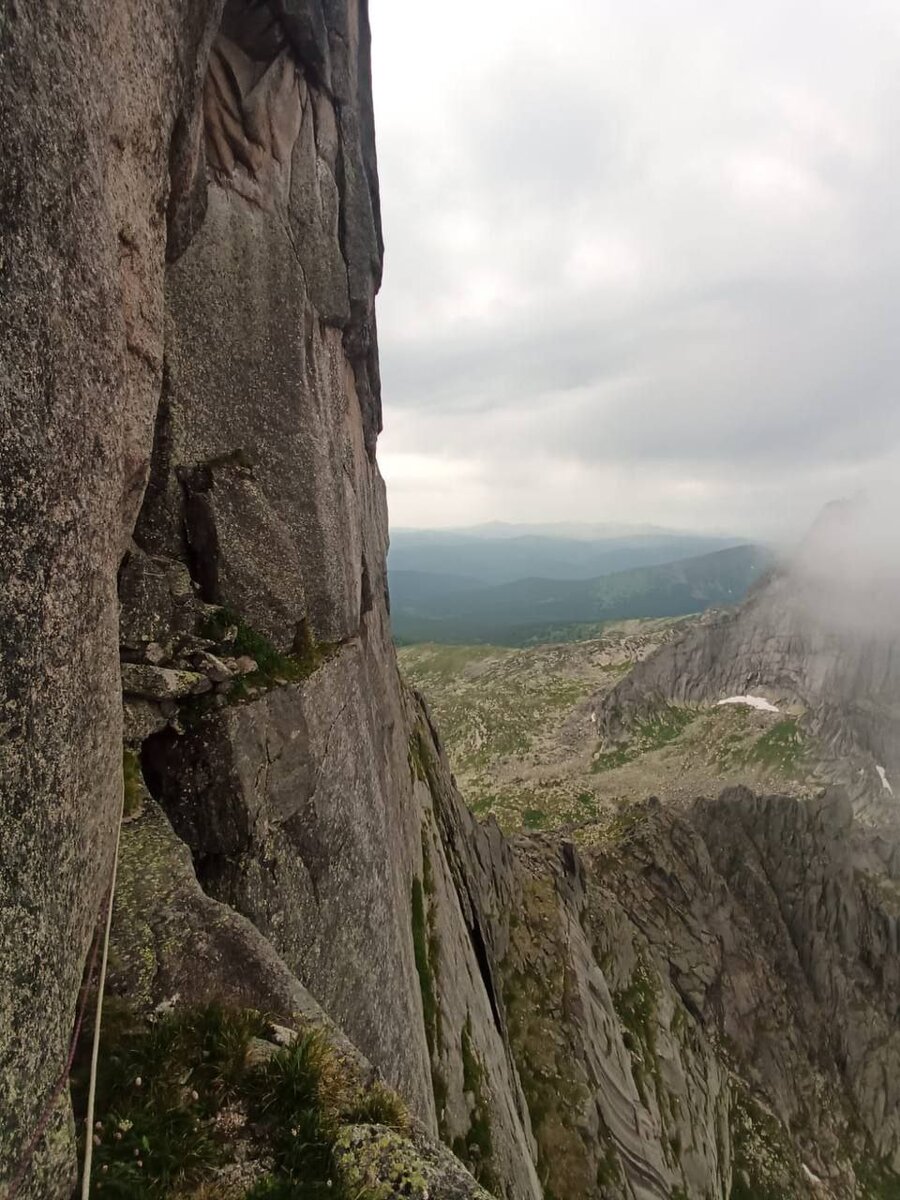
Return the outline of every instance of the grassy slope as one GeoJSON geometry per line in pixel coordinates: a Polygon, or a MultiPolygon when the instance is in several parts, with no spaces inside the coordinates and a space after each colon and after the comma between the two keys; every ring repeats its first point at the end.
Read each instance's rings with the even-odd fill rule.
{"type": "Polygon", "coordinates": [[[453,768],[466,799],[478,814],[494,813],[506,828],[543,828],[585,820],[656,792],[676,804],[739,782],[804,793],[815,785],[812,755],[793,715],[763,713],[736,705],[699,711],[675,708],[640,727],[628,745],[600,748],[590,716],[593,703],[630,669],[631,664],[668,638],[684,622],[636,621],[608,628],[602,637],[581,642],[517,649],[496,646],[420,645],[400,649],[403,673],[429,698],[448,748],[453,768]]]}

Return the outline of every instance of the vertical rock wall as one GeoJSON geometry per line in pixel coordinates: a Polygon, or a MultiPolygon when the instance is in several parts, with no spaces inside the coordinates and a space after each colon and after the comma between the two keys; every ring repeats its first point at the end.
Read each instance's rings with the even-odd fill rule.
{"type": "Polygon", "coordinates": [[[170,138],[179,113],[193,107],[197,67],[218,20],[214,2],[106,3],[96,0],[21,1],[0,10],[0,125],[4,132],[4,161],[0,180],[0,706],[0,1180],[6,1179],[49,1104],[55,1112],[30,1178],[34,1196],[65,1187],[71,1169],[65,1097],[54,1106],[50,1097],[64,1064],[84,957],[107,883],[121,795],[121,749],[117,633],[116,572],[141,502],[162,378],[164,269],[170,138]]]}

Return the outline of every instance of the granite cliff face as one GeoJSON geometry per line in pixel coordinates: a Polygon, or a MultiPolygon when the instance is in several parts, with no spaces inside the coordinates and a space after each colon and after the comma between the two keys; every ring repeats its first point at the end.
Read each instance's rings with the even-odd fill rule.
{"type": "MultiPolygon", "coordinates": [[[[4,175],[4,588],[3,944],[0,1178],[10,1180],[25,1153],[28,1195],[68,1195],[73,1164],[64,1067],[82,970],[108,882],[124,779],[131,803],[144,775],[188,846],[207,892],[252,920],[290,972],[307,981],[340,1027],[404,1095],[428,1132],[439,1128],[415,949],[416,884],[425,876],[420,786],[410,765],[411,708],[398,676],[387,624],[385,496],[373,455],[381,420],[374,308],[381,258],[366,6],[353,0],[203,3],[142,9],[87,0],[63,6],[53,21],[27,4],[3,16],[3,110],[11,161],[4,175]]],[[[460,916],[446,916],[458,968],[459,1031],[471,1010],[471,1044],[500,1095],[516,1094],[499,1031],[480,1017],[490,1009],[473,945],[460,916]]],[[[133,969],[120,974],[119,988],[135,995],[182,976],[171,938],[154,935],[136,958],[121,913],[113,946],[133,969]]],[[[494,1149],[516,1194],[539,1195],[526,1135],[513,1098],[494,1120],[494,1149]]],[[[464,1139],[470,1124],[460,1076],[447,1127],[464,1139]]],[[[196,915],[180,923],[203,942],[196,915]]],[[[153,898],[126,877],[125,893],[153,898]]]]}
{"type": "MultiPolygon", "coordinates": [[[[838,795],[806,804],[733,792],[676,818],[653,802],[560,838],[509,839],[473,818],[458,794],[424,701],[401,683],[390,638],[385,580],[386,506],[374,452],[381,421],[374,303],[382,256],[365,0],[195,0],[189,5],[70,0],[51,9],[23,2],[3,13],[0,106],[8,154],[0,182],[3,417],[0,516],[4,576],[0,932],[0,1182],[31,1198],[70,1196],[76,1159],[65,1081],[79,985],[109,882],[120,807],[126,797],[111,959],[110,992],[140,1012],[209,1002],[248,1005],[321,1029],[366,1080],[379,1076],[403,1095],[416,1120],[403,1153],[416,1169],[365,1177],[375,1195],[617,1198],[875,1195],[857,1164],[898,1167],[897,901],[893,884],[850,836],[852,813],[838,795]]],[[[342,1153],[354,1180],[380,1131],[346,1130],[342,1153]]]]}

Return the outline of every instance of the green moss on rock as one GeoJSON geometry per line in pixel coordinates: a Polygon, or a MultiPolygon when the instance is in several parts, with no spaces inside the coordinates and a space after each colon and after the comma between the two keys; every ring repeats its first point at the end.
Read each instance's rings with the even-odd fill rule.
{"type": "Polygon", "coordinates": [[[742,1085],[735,1085],[732,1095],[729,1116],[732,1149],[733,1179],[729,1200],[790,1200],[806,1191],[801,1179],[802,1171],[796,1151],[787,1131],[774,1115],[762,1107],[742,1085]]]}
{"type": "Polygon", "coordinates": [[[454,1139],[452,1151],[465,1163],[476,1179],[489,1190],[497,1190],[499,1184],[493,1164],[493,1141],[490,1117],[491,1104],[485,1081],[483,1065],[473,1042],[471,1018],[468,1014],[461,1033],[460,1048],[463,1070],[463,1090],[472,1097],[472,1105],[470,1127],[467,1133],[454,1139]]]}
{"type": "Polygon", "coordinates": [[[644,962],[639,962],[627,987],[613,994],[613,1003],[623,1028],[623,1041],[631,1056],[633,1077],[642,1102],[646,1107],[649,1101],[648,1082],[653,1082],[662,1113],[661,1082],[656,1049],[656,1013],[657,1003],[656,984],[650,970],[644,962]]]}
{"type": "Polygon", "coordinates": [[[423,1141],[407,1139],[382,1126],[357,1126],[342,1129],[335,1145],[334,1159],[344,1194],[367,1200],[393,1200],[397,1197],[406,1197],[412,1200],[490,1200],[490,1196],[446,1149],[423,1141]]]}
{"type": "Polygon", "coordinates": [[[130,820],[140,815],[147,794],[141,770],[139,755],[135,750],[127,747],[123,749],[123,816],[124,820],[130,820]]]}

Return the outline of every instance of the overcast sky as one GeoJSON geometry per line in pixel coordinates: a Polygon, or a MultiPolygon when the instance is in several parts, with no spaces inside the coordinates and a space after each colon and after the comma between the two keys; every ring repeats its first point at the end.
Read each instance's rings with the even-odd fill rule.
{"type": "Polygon", "coordinates": [[[394,525],[457,525],[480,521],[630,521],[791,537],[828,499],[900,477],[900,9],[876,0],[514,0],[371,0],[376,116],[386,252],[379,316],[385,415],[380,455],[394,525]]]}

